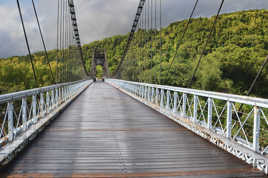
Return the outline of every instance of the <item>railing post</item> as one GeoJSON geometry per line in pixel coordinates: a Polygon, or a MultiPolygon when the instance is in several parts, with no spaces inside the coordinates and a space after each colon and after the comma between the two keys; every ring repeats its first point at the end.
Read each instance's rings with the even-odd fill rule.
{"type": "Polygon", "coordinates": [[[154,103],[154,92],[155,90],[152,86],[151,91],[151,103],[154,103]]]}
{"type": "Polygon", "coordinates": [[[22,116],[23,126],[23,130],[24,132],[27,128],[28,127],[27,122],[27,104],[26,99],[24,96],[22,99],[22,116]]]}
{"type": "Polygon", "coordinates": [[[55,105],[55,95],[54,90],[56,89],[52,89],[51,93],[52,91],[51,96],[51,101],[52,107],[50,108],[54,109],[55,105]]]}
{"type": "Polygon", "coordinates": [[[137,96],[138,90],[138,88],[136,84],[133,84],[133,93],[136,97],[137,96]]]}
{"type": "Polygon", "coordinates": [[[253,138],[253,147],[254,151],[259,152],[259,143],[260,127],[260,111],[259,107],[255,106],[254,107],[254,123],[253,138]]]}
{"type": "Polygon", "coordinates": [[[148,87],[144,86],[144,95],[143,97],[146,101],[147,95],[147,88],[148,87]]]}
{"type": "Polygon", "coordinates": [[[68,99],[72,98],[71,97],[71,87],[69,86],[67,87],[68,95],[68,99]]]}
{"type": "Polygon", "coordinates": [[[62,104],[65,100],[65,86],[63,86],[62,89],[62,104]]]}
{"type": "Polygon", "coordinates": [[[139,97],[143,98],[142,97],[142,92],[143,94],[142,90],[143,92],[142,88],[143,88],[140,84],[139,89],[139,97]]]}
{"type": "Polygon", "coordinates": [[[131,93],[135,95],[136,93],[135,85],[131,85],[131,93]]]}
{"type": "Polygon", "coordinates": [[[68,86],[65,86],[66,97],[65,97],[66,99],[67,101],[69,97],[68,86]]]}
{"type": "Polygon", "coordinates": [[[144,86],[140,86],[140,97],[143,98],[144,92],[144,86]]]}
{"type": "Polygon", "coordinates": [[[65,91],[66,93],[65,96],[66,94],[65,101],[67,101],[69,97],[68,93],[69,95],[68,90],[68,86],[65,86],[65,91]]]}
{"type": "Polygon", "coordinates": [[[62,103],[63,97],[63,90],[61,86],[59,89],[59,101],[58,99],[59,105],[62,103]]]}
{"type": "Polygon", "coordinates": [[[173,98],[174,96],[173,101],[173,108],[172,112],[175,113],[177,112],[177,106],[178,94],[179,93],[175,92],[173,98]]]}
{"type": "Polygon", "coordinates": [[[170,91],[168,89],[167,94],[166,106],[166,110],[170,110],[170,91]]]}
{"type": "Polygon", "coordinates": [[[159,105],[157,104],[159,104],[158,100],[159,96],[159,89],[157,87],[156,89],[155,102],[155,104],[159,105]]]}
{"type": "Polygon", "coordinates": [[[37,107],[36,95],[34,95],[36,94],[32,95],[32,111],[33,123],[37,123],[37,112],[35,111],[37,111],[36,107],[37,109],[36,105],[37,107]]]}
{"type": "Polygon", "coordinates": [[[147,90],[147,101],[150,102],[150,87],[148,85],[147,90]]]}
{"type": "Polygon", "coordinates": [[[44,106],[45,106],[44,103],[44,95],[41,91],[40,96],[40,109],[41,117],[44,117],[45,113],[45,112],[44,109],[45,111],[44,106]]]}
{"type": "Polygon", "coordinates": [[[232,102],[228,101],[227,102],[227,121],[226,125],[227,123],[226,128],[227,128],[226,132],[226,136],[227,138],[231,138],[232,124],[232,102]]]}
{"type": "Polygon", "coordinates": [[[164,106],[164,91],[165,90],[161,89],[161,95],[160,104],[160,108],[163,108],[164,106]]]}
{"type": "Polygon", "coordinates": [[[57,107],[59,103],[58,100],[59,102],[59,90],[60,89],[56,88],[56,92],[55,101],[55,106],[57,107]]]}
{"type": "Polygon", "coordinates": [[[198,109],[198,96],[194,95],[194,105],[193,118],[193,122],[197,122],[197,117],[198,117],[197,113],[198,109]]]}
{"type": "Polygon", "coordinates": [[[182,116],[185,117],[186,117],[186,112],[187,98],[187,94],[183,93],[183,97],[182,95],[183,99],[182,108],[182,116]]]}
{"type": "Polygon", "coordinates": [[[46,113],[48,114],[50,111],[50,98],[49,91],[47,91],[46,96],[46,113]]]}
{"type": "Polygon", "coordinates": [[[13,104],[12,102],[8,102],[7,110],[8,116],[8,140],[11,142],[13,140],[14,134],[14,128],[13,113],[14,109],[13,104]]]}
{"type": "Polygon", "coordinates": [[[208,113],[207,124],[207,128],[210,129],[212,128],[212,99],[210,98],[208,98],[208,113]]]}

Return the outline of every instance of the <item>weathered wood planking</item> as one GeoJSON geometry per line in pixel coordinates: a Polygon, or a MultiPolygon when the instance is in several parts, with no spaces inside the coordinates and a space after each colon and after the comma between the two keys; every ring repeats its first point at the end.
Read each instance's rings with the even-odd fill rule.
{"type": "Polygon", "coordinates": [[[155,177],[159,176],[166,177],[243,177],[263,177],[263,174],[250,166],[199,137],[165,117],[133,99],[107,84],[98,82],[92,85],[57,118],[15,161],[1,172],[1,176],[20,177],[155,177]]]}

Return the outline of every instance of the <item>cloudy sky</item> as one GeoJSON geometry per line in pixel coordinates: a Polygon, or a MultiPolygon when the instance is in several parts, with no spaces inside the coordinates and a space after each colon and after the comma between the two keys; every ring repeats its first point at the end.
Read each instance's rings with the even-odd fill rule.
{"type": "MultiPolygon", "coordinates": [[[[88,43],[92,41],[119,34],[124,34],[130,31],[131,25],[136,12],[139,0],[74,0],[76,6],[81,39],[83,44],[88,43]]],[[[4,57],[18,55],[22,55],[26,54],[26,48],[16,4],[16,0],[0,0],[0,15],[1,19],[0,24],[0,57],[4,57]]],[[[57,31],[56,27],[57,9],[57,0],[35,0],[37,8],[40,18],[40,22],[43,29],[45,39],[48,49],[55,49],[56,45],[56,35],[57,31]]],[[[195,0],[162,0],[163,4],[163,18],[166,25],[173,21],[184,19],[188,17],[195,0]]],[[[31,0],[20,0],[26,27],[32,51],[42,50],[40,38],[38,31],[37,25],[35,21],[32,7],[31,0]]],[[[249,9],[268,9],[268,0],[224,0],[226,1],[223,7],[222,13],[230,12],[249,9]]],[[[215,15],[221,0],[200,0],[194,17],[215,15]]],[[[152,0],[158,2],[161,0],[152,0]]]]}

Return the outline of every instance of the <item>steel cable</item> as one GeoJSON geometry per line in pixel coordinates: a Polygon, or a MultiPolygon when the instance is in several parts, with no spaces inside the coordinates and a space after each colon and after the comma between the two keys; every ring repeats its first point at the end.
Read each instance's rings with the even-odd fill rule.
{"type": "Polygon", "coordinates": [[[196,1],[193,8],[188,21],[182,35],[177,44],[175,53],[170,64],[168,69],[168,73],[169,73],[174,61],[177,56],[179,47],[182,42],[182,40],[183,40],[185,36],[187,31],[188,31],[189,25],[191,24],[192,20],[192,18],[196,9],[197,5],[199,1],[200,0],[196,0],[196,1]]]}
{"type": "Polygon", "coordinates": [[[33,73],[36,87],[40,86],[38,84],[38,82],[36,72],[34,65],[34,63],[31,52],[29,44],[27,35],[25,27],[24,22],[22,15],[21,9],[20,5],[19,0],[17,0],[17,6],[19,13],[21,22],[23,29],[25,40],[29,56],[30,60],[33,73]]]}
{"type": "Polygon", "coordinates": [[[163,83],[161,82],[162,80],[161,81],[162,73],[162,56],[163,58],[162,54],[163,56],[162,51],[162,0],[159,0],[159,15],[160,17],[159,22],[160,30],[159,28],[160,43],[160,65],[159,80],[159,84],[163,83]]]}
{"type": "Polygon", "coordinates": [[[56,61],[56,83],[58,83],[59,78],[58,73],[58,69],[59,55],[58,57],[59,49],[59,12],[60,4],[60,0],[58,0],[58,4],[57,17],[57,41],[56,43],[57,47],[56,52],[57,50],[56,61]]]}
{"type": "Polygon", "coordinates": [[[32,3],[36,19],[38,26],[39,31],[41,39],[45,53],[46,61],[50,71],[50,74],[52,78],[54,85],[55,83],[55,79],[52,71],[51,64],[50,66],[47,50],[46,45],[44,40],[43,35],[40,24],[39,19],[36,8],[34,1],[35,0],[32,0],[32,3]]]}
{"type": "Polygon", "coordinates": [[[202,52],[200,56],[197,64],[195,68],[190,82],[188,86],[186,87],[191,87],[194,81],[196,73],[200,65],[202,59],[204,55],[204,53],[211,38],[213,34],[218,18],[222,8],[225,0],[222,0],[216,16],[212,26],[210,30],[209,36],[208,37],[203,48],[202,52]]]}

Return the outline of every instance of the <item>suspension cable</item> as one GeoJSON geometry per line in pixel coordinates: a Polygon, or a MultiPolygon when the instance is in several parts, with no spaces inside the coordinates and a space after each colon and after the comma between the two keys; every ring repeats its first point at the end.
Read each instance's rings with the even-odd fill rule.
{"type": "Polygon", "coordinates": [[[65,69],[64,67],[65,74],[64,77],[65,75],[65,82],[68,82],[67,72],[68,58],[68,5],[66,1],[65,12],[65,34],[64,32],[65,38],[65,53],[66,51],[65,60],[65,67],[64,65],[65,69]]]}
{"type": "Polygon", "coordinates": [[[63,42],[62,44],[63,38],[62,34],[63,28],[63,1],[65,0],[60,0],[60,26],[59,33],[60,39],[59,37],[60,46],[59,44],[60,48],[60,56],[59,63],[60,61],[59,74],[60,82],[63,82],[62,71],[63,54],[63,42]]]}
{"type": "Polygon", "coordinates": [[[132,27],[130,34],[128,38],[127,44],[124,49],[122,57],[117,68],[115,72],[115,75],[113,76],[118,76],[120,71],[121,66],[124,61],[129,48],[131,42],[134,36],[134,34],[136,30],[137,25],[139,21],[141,13],[142,13],[143,7],[146,0],[140,0],[140,1],[137,11],[132,27]]]}
{"type": "Polygon", "coordinates": [[[41,39],[45,53],[46,61],[49,68],[52,79],[54,84],[55,84],[55,80],[52,70],[51,66],[49,62],[47,50],[46,45],[44,41],[44,40],[40,24],[36,8],[34,1],[35,0],[32,0],[32,3],[35,15],[39,30],[41,39]]]}
{"type": "Polygon", "coordinates": [[[162,70],[162,54],[163,56],[162,51],[162,0],[159,0],[159,12],[160,10],[159,15],[160,13],[159,17],[160,16],[159,24],[160,28],[159,30],[160,44],[160,65],[159,80],[159,84],[161,84],[162,70]]]}
{"type": "Polygon", "coordinates": [[[63,22],[64,26],[63,24],[64,28],[63,26],[63,52],[64,56],[63,61],[64,59],[63,66],[63,74],[64,82],[66,82],[66,60],[67,62],[66,56],[67,58],[66,49],[66,30],[67,32],[66,28],[67,30],[66,26],[67,28],[66,17],[66,11],[67,5],[66,0],[65,0],[63,12],[64,13],[63,20],[64,24],[63,22]]]}
{"type": "Polygon", "coordinates": [[[58,57],[59,49],[59,12],[60,4],[60,0],[58,0],[58,4],[57,19],[57,42],[56,43],[57,47],[56,52],[57,52],[56,59],[56,81],[58,84],[58,78],[59,80],[58,76],[59,78],[58,73],[58,67],[59,55],[58,57]]]}
{"type": "Polygon", "coordinates": [[[176,48],[175,55],[173,57],[168,69],[168,73],[169,73],[174,61],[177,56],[179,47],[181,45],[183,38],[184,40],[185,35],[188,30],[190,23],[191,25],[192,19],[192,18],[196,9],[197,5],[199,1],[200,0],[196,0],[196,1],[193,8],[188,21],[181,37],[178,41],[176,48]]]}
{"type": "MultiPolygon", "coordinates": [[[[148,2],[147,0],[145,4],[144,19],[144,47],[146,50],[147,38],[147,23],[148,25],[147,12],[148,14],[147,7],[148,2]]],[[[143,59],[144,57],[143,62],[144,60],[143,65],[144,63],[143,68],[143,72],[144,70],[143,75],[144,75],[143,77],[143,81],[146,82],[146,72],[145,74],[146,69],[146,65],[147,59],[145,55],[144,54],[143,59]]],[[[145,53],[146,55],[146,51],[145,49],[145,53]]]]}
{"type": "MultiPolygon", "coordinates": [[[[255,86],[263,71],[268,62],[268,56],[267,56],[262,65],[253,81],[250,86],[248,91],[247,92],[246,96],[249,96],[253,90],[255,86]]],[[[244,103],[240,104],[238,111],[237,109],[238,113],[243,113],[242,109],[243,105],[243,104],[244,103]]]]}
{"type": "Polygon", "coordinates": [[[80,55],[80,59],[82,67],[83,67],[84,73],[87,77],[90,76],[86,69],[85,63],[84,60],[83,53],[81,45],[80,37],[77,23],[75,8],[73,0],[68,0],[69,8],[70,8],[70,12],[72,23],[74,35],[78,50],[78,51],[80,55]]]}
{"type": "Polygon", "coordinates": [[[62,80],[62,63],[61,65],[62,61],[62,12],[63,0],[58,0],[60,1],[59,14],[59,61],[60,65],[58,71],[59,69],[58,73],[59,71],[59,81],[61,84],[62,80]]]}
{"type": "Polygon", "coordinates": [[[36,87],[38,87],[38,82],[36,73],[33,60],[31,52],[29,45],[27,34],[25,28],[24,21],[23,19],[20,5],[19,0],[17,0],[17,5],[20,17],[21,22],[23,29],[25,40],[28,52],[30,59],[32,69],[34,77],[36,87]]]}
{"type": "MultiPolygon", "coordinates": [[[[150,32],[151,45],[150,52],[151,53],[150,56],[151,60],[150,64],[151,66],[150,67],[152,71],[153,65],[153,53],[152,49],[153,45],[153,0],[151,0],[151,5],[150,3],[151,7],[150,6],[151,10],[151,25],[150,29],[151,27],[150,32]]],[[[153,78],[152,76],[151,81],[153,78]]]]}
{"type": "MultiPolygon", "coordinates": [[[[139,64],[141,64],[142,60],[142,44],[141,46],[142,42],[142,32],[143,34],[141,26],[142,22],[142,16],[141,19],[139,22],[139,27],[138,25],[139,29],[139,34],[140,32],[139,37],[139,60],[140,60],[139,64]]],[[[141,69],[142,69],[139,65],[139,75],[138,79],[140,79],[137,81],[141,82],[140,77],[141,69]]]]}
{"type": "MultiPolygon", "coordinates": [[[[145,11],[143,11],[141,15],[141,30],[142,34],[141,35],[141,54],[142,68],[141,66],[142,70],[142,75],[144,72],[144,61],[143,56],[144,42],[144,15],[145,11]]],[[[141,81],[143,81],[142,79],[141,81]]]]}
{"type": "Polygon", "coordinates": [[[191,87],[194,81],[196,73],[200,65],[202,59],[204,55],[204,53],[211,38],[215,28],[219,15],[223,6],[225,0],[222,0],[216,16],[212,26],[210,30],[210,32],[205,44],[203,48],[202,52],[200,56],[197,64],[195,68],[190,82],[188,86],[186,87],[191,87]]]}

